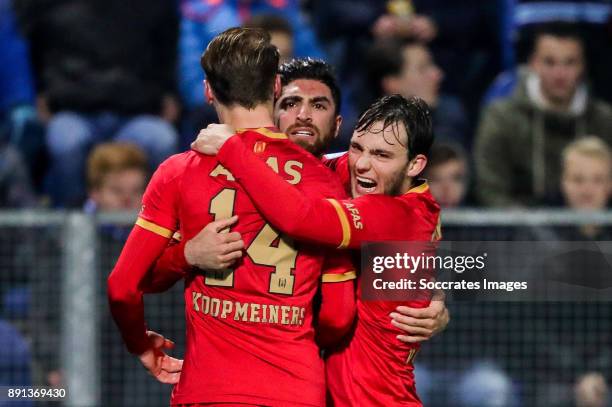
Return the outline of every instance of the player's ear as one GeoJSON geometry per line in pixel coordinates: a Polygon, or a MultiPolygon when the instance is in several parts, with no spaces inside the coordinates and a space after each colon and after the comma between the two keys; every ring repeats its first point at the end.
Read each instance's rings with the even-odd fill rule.
{"type": "Polygon", "coordinates": [[[281,93],[281,88],[282,88],[280,75],[278,73],[275,77],[274,88],[274,99],[275,101],[280,97],[281,93]]]}
{"type": "Polygon", "coordinates": [[[215,99],[214,94],[210,85],[207,80],[204,80],[204,84],[205,98],[208,104],[213,104],[213,103],[215,99]]]}
{"type": "Polygon", "coordinates": [[[418,176],[423,171],[426,166],[427,162],[427,158],[424,154],[419,154],[411,160],[407,168],[407,174],[406,172],[407,177],[413,178],[418,176]]]}

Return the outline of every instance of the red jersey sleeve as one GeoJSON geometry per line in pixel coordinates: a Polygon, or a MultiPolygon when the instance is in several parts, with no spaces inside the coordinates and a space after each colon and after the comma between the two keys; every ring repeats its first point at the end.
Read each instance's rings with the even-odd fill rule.
{"type": "Polygon", "coordinates": [[[141,285],[142,290],[146,293],[156,293],[163,292],[169,289],[178,281],[186,277],[192,268],[187,262],[184,255],[185,241],[179,241],[173,239],[164,251],[160,258],[158,258],[151,270],[147,274],[141,285]]]}
{"type": "Polygon", "coordinates": [[[328,253],[325,258],[322,270],[322,275],[321,279],[322,283],[338,283],[356,279],[357,277],[356,271],[349,253],[347,252],[339,252],[335,250],[328,250],[328,253]]]}
{"type": "Polygon", "coordinates": [[[182,164],[181,155],[176,155],[167,160],[158,167],[148,185],[143,197],[142,209],[137,224],[142,227],[154,233],[170,238],[178,228],[178,208],[180,196],[179,191],[179,179],[182,164]]]}
{"type": "MultiPolygon", "coordinates": [[[[238,137],[231,137],[219,151],[217,158],[234,176],[247,192],[258,209],[270,223],[283,232],[297,239],[341,247],[359,248],[362,242],[381,240],[405,240],[410,238],[410,230],[414,223],[420,223],[418,216],[422,215],[420,208],[413,208],[402,199],[383,195],[369,195],[350,200],[323,199],[307,197],[295,187],[287,183],[270,169],[250,151],[238,137]]],[[[408,192],[421,193],[427,190],[428,185],[424,184],[408,192]]]]}
{"type": "Polygon", "coordinates": [[[143,290],[142,286],[148,271],[167,245],[176,227],[176,201],[179,197],[177,185],[179,167],[175,164],[176,158],[170,158],[158,168],[151,180],[143,198],[143,209],[127,241],[115,266],[108,279],[108,296],[111,313],[130,352],[141,355],[149,346],[144,318],[143,290]]]}
{"type": "Polygon", "coordinates": [[[398,197],[379,194],[365,195],[355,199],[339,201],[339,206],[342,212],[348,220],[348,226],[344,228],[343,241],[350,247],[359,247],[363,242],[372,241],[408,240],[419,241],[428,241],[433,240],[432,232],[435,228],[438,221],[439,208],[428,192],[428,185],[424,183],[398,197]]]}
{"type": "Polygon", "coordinates": [[[140,285],[147,271],[167,244],[168,240],[157,234],[148,231],[138,226],[134,226],[118,260],[108,279],[108,297],[111,313],[130,352],[136,354],[141,354],[149,347],[144,316],[143,292],[140,285]]]}
{"type": "Polygon", "coordinates": [[[330,251],[324,261],[322,278],[321,297],[321,305],[319,313],[316,335],[317,342],[322,348],[331,346],[340,340],[349,330],[352,326],[356,312],[355,285],[356,272],[348,252],[330,251]]]}

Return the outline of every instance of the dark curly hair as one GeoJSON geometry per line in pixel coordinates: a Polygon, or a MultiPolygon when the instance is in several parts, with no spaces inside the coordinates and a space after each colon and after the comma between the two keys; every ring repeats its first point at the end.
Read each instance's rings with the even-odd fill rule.
{"type": "Polygon", "coordinates": [[[317,80],[323,83],[330,89],[335,106],[335,114],[338,115],[341,108],[341,93],[334,72],[333,67],[329,64],[319,59],[305,58],[298,58],[285,63],[280,66],[279,71],[282,86],[285,86],[291,82],[301,79],[317,80]]]}

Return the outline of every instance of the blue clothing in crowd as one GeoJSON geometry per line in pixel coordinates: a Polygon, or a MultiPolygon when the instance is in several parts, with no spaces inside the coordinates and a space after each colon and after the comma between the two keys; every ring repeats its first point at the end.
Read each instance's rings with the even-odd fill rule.
{"type": "Polygon", "coordinates": [[[241,25],[254,15],[265,14],[274,14],[285,18],[293,28],[295,56],[322,58],[323,52],[319,46],[314,32],[301,12],[299,0],[184,0],[181,4],[181,14],[179,44],[179,81],[180,91],[186,107],[190,109],[204,104],[204,95],[202,82],[204,78],[204,74],[200,65],[200,58],[207,45],[214,36],[228,28],[241,25]]]}
{"type": "Polygon", "coordinates": [[[27,44],[18,31],[10,0],[0,0],[0,114],[6,113],[15,106],[21,104],[29,104],[33,102],[34,96],[34,90],[31,67],[29,60],[29,53],[27,44]]]}

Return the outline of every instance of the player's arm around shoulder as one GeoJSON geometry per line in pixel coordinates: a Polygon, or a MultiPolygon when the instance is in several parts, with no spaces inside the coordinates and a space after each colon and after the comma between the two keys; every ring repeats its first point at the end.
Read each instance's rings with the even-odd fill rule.
{"type": "Polygon", "coordinates": [[[377,195],[366,195],[353,199],[329,200],[337,214],[342,230],[342,241],[339,247],[359,249],[362,243],[370,241],[395,240],[401,240],[401,232],[406,230],[405,225],[409,220],[404,206],[391,196],[375,194],[377,195]]]}

